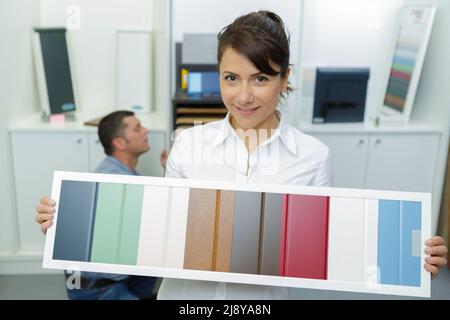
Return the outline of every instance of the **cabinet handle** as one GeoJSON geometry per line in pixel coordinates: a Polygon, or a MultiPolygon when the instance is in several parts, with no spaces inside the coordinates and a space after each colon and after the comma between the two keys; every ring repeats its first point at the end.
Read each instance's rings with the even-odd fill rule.
{"type": "Polygon", "coordinates": [[[79,144],[83,143],[82,142],[82,140],[80,137],[76,142],[79,144]]]}
{"type": "Polygon", "coordinates": [[[363,145],[365,141],[363,140],[365,139],[361,139],[358,141],[358,145],[363,145]]]}
{"type": "Polygon", "coordinates": [[[100,142],[98,139],[94,142],[97,144],[101,143],[100,142]]]}
{"type": "Polygon", "coordinates": [[[381,139],[376,139],[375,144],[376,145],[382,144],[381,143],[381,139]]]}

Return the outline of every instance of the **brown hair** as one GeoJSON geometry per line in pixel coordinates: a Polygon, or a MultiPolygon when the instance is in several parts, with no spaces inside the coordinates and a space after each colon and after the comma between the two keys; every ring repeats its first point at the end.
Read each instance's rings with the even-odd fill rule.
{"type": "Polygon", "coordinates": [[[134,112],[130,111],[116,111],[109,114],[102,119],[99,124],[98,129],[98,135],[103,147],[106,154],[111,156],[114,151],[114,148],[112,142],[114,138],[119,137],[123,137],[124,130],[127,126],[123,121],[123,119],[130,116],[134,116],[134,112]]]}
{"type": "MultiPolygon", "coordinates": [[[[290,53],[290,38],[282,20],[277,14],[269,11],[260,11],[247,14],[238,18],[232,23],[221,30],[218,35],[218,46],[217,59],[219,66],[225,50],[230,47],[247,57],[253,63],[257,69],[266,74],[274,76],[279,74],[282,79],[286,78],[289,67],[290,53]],[[277,65],[282,69],[278,72],[270,66],[270,62],[277,65]]],[[[289,85],[287,92],[292,91],[292,89],[289,85]]]]}

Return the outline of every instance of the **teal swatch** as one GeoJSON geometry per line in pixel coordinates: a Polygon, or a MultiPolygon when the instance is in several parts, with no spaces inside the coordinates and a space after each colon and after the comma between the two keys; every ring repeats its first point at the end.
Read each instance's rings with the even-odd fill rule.
{"type": "Polygon", "coordinates": [[[122,199],[124,191],[124,185],[111,183],[100,183],[98,191],[97,202],[95,217],[94,230],[91,254],[91,261],[101,263],[115,263],[116,259],[116,249],[118,244],[119,228],[121,219],[122,205],[122,199]]]}

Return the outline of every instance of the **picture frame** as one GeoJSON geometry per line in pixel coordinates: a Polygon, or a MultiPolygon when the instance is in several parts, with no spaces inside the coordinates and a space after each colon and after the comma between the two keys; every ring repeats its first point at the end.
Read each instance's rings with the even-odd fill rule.
{"type": "Polygon", "coordinates": [[[34,61],[38,91],[40,100],[40,106],[45,117],[61,114],[73,115],[81,109],[74,55],[73,34],[64,27],[46,28],[34,27],[31,35],[34,61]]]}
{"type": "Polygon", "coordinates": [[[380,119],[383,120],[406,124],[409,122],[411,115],[429,42],[436,12],[436,6],[405,6],[400,9],[399,16],[392,49],[392,61],[386,73],[385,91],[383,95],[380,111],[380,119]]]}

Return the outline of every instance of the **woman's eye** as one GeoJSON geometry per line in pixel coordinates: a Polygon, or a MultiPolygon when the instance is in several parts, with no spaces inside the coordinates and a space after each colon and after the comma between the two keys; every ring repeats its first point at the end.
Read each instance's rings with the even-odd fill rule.
{"type": "Polygon", "coordinates": [[[260,76],[256,78],[256,82],[261,83],[259,82],[264,82],[268,80],[268,78],[263,76],[260,76]]]}
{"type": "Polygon", "coordinates": [[[232,75],[227,75],[226,77],[225,75],[225,80],[228,81],[232,82],[236,80],[236,77],[232,75]]]}

